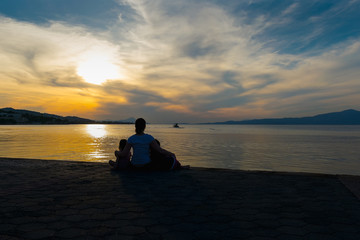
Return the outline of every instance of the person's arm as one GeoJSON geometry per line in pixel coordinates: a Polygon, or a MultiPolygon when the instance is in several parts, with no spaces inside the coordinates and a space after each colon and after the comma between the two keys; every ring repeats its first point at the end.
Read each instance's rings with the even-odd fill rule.
{"type": "Polygon", "coordinates": [[[150,147],[156,151],[162,154],[167,156],[171,156],[175,157],[175,154],[164,149],[160,147],[158,143],[157,144],[156,140],[154,140],[150,143],[150,147]]]}
{"type": "Polygon", "coordinates": [[[131,146],[129,143],[127,143],[124,148],[121,152],[119,151],[115,151],[115,156],[119,158],[123,158],[128,156],[130,152],[131,146]]]}

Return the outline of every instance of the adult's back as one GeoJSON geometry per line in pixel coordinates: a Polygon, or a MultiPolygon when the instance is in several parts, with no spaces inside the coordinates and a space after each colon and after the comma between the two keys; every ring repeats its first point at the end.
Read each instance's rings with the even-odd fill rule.
{"type": "Polygon", "coordinates": [[[151,135],[147,134],[143,133],[145,134],[137,134],[133,135],[128,139],[128,143],[130,144],[133,149],[133,154],[131,162],[134,165],[143,165],[147,164],[151,162],[150,155],[150,145],[151,143],[154,139],[151,135]]]}

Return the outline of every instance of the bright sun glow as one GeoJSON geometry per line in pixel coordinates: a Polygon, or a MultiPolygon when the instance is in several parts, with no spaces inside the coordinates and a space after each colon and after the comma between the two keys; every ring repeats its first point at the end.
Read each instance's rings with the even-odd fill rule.
{"type": "Polygon", "coordinates": [[[119,71],[118,67],[112,63],[107,59],[103,57],[95,57],[79,63],[77,70],[77,74],[83,78],[86,82],[99,85],[108,80],[113,79],[120,79],[122,76],[119,71]]]}

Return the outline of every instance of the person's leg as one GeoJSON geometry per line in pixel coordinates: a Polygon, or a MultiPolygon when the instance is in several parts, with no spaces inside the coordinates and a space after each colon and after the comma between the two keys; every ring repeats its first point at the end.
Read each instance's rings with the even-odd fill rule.
{"type": "Polygon", "coordinates": [[[190,169],[190,165],[182,165],[181,164],[180,169],[190,169]]]}
{"type": "Polygon", "coordinates": [[[162,170],[170,170],[174,169],[176,163],[176,159],[170,156],[164,156],[161,160],[161,164],[162,170]]]}
{"type": "Polygon", "coordinates": [[[157,152],[153,152],[151,156],[151,163],[150,165],[153,170],[160,170],[160,171],[164,170],[168,170],[170,166],[170,164],[168,160],[167,160],[165,156],[157,152]]]}
{"type": "Polygon", "coordinates": [[[129,159],[127,158],[117,158],[116,163],[116,168],[119,169],[127,169],[131,164],[129,159]]]}
{"type": "Polygon", "coordinates": [[[116,162],[112,160],[109,160],[109,164],[111,167],[116,168],[116,162]]]}
{"type": "Polygon", "coordinates": [[[173,158],[174,161],[172,169],[176,170],[181,169],[190,169],[190,165],[181,165],[181,163],[175,158],[173,158]]]}

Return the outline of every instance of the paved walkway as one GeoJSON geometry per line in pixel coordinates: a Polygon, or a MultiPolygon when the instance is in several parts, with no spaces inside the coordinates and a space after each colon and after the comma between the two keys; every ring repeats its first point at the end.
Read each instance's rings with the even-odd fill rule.
{"type": "Polygon", "coordinates": [[[0,239],[14,240],[19,239],[255,239],[284,239],[288,240],[305,239],[360,239],[360,201],[339,180],[337,176],[306,174],[274,173],[196,168],[171,172],[112,172],[106,164],[96,163],[10,159],[0,158],[0,239]]]}

